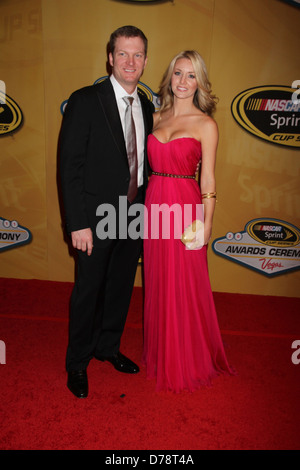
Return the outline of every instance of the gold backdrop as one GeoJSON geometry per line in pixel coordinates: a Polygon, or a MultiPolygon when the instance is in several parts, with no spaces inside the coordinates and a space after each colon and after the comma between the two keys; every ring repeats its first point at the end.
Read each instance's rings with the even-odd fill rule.
{"type": "MultiPolygon", "coordinates": [[[[180,0],[157,2],[130,2],[106,0],[0,0],[0,79],[6,84],[6,92],[20,107],[24,116],[24,123],[15,133],[0,136],[0,217],[9,221],[16,220],[33,234],[31,243],[0,252],[0,277],[29,278],[62,281],[74,281],[74,260],[70,255],[63,235],[57,185],[57,143],[61,120],[61,105],[75,89],[91,84],[106,74],[106,44],[112,31],[123,24],[134,24],[144,31],[149,40],[149,59],[142,81],[156,93],[162,75],[171,58],[182,49],[195,49],[199,51],[206,61],[213,90],[220,100],[215,118],[219,125],[220,139],[216,168],[218,199],[214,222],[213,239],[222,237],[228,232],[241,232],[248,221],[261,217],[280,219],[299,227],[300,214],[299,199],[299,168],[300,156],[298,150],[269,143],[255,137],[244,130],[233,119],[230,108],[234,97],[244,90],[263,85],[291,85],[299,77],[300,63],[298,50],[299,40],[300,10],[279,0],[180,0]],[[285,196],[292,193],[292,198],[285,196]]],[[[212,287],[214,291],[289,296],[299,296],[299,270],[269,277],[216,255],[210,246],[208,254],[212,287]]],[[[140,267],[137,273],[136,284],[141,285],[140,267]]]]}

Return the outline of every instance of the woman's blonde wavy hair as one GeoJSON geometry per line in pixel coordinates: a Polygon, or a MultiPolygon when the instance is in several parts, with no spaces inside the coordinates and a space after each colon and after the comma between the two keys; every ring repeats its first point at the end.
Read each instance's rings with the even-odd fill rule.
{"type": "Polygon", "coordinates": [[[189,50],[181,52],[174,57],[168,67],[164,75],[160,85],[158,94],[160,99],[161,106],[159,111],[164,112],[172,107],[174,100],[174,96],[171,87],[171,79],[176,61],[183,58],[190,60],[193,66],[198,86],[194,96],[193,102],[196,107],[207,115],[211,116],[215,111],[218,98],[212,94],[211,85],[208,79],[208,74],[204,60],[198,52],[194,50],[189,50]]]}

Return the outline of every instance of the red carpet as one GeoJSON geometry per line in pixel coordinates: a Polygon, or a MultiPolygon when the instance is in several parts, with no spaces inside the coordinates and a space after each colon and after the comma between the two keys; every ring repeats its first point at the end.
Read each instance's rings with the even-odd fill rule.
{"type": "MultiPolygon", "coordinates": [[[[238,371],[237,377],[221,377],[215,380],[212,388],[177,395],[170,393],[156,393],[154,382],[146,380],[144,370],[135,376],[118,373],[110,364],[92,361],[88,369],[90,394],[86,400],[77,400],[67,389],[64,365],[68,328],[68,302],[73,284],[30,280],[0,279],[0,339],[6,344],[6,364],[0,364],[0,411],[1,415],[0,446],[1,450],[70,450],[74,449],[123,450],[256,450],[298,450],[300,442],[299,426],[300,408],[300,365],[293,365],[291,343],[300,339],[300,299],[214,293],[219,320],[228,358],[238,371]]],[[[142,351],[142,290],[135,288],[121,351],[139,363],[142,351]]]]}

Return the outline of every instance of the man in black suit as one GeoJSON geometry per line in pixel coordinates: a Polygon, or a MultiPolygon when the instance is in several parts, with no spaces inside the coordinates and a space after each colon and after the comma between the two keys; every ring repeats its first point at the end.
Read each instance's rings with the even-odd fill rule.
{"type": "Polygon", "coordinates": [[[117,222],[119,218],[119,197],[127,198],[127,208],[136,203],[143,203],[147,181],[146,139],[153,126],[152,115],[154,108],[151,102],[138,90],[137,85],[147,62],[147,39],[142,31],[132,26],[123,26],[111,34],[109,45],[109,63],[112,68],[112,74],[102,82],[76,91],[70,96],[64,115],[60,138],[60,167],[62,190],[67,230],[77,251],[77,275],[71,298],[70,311],[69,340],[66,359],[66,367],[68,374],[68,387],[76,397],[83,398],[88,396],[87,366],[93,357],[101,361],[109,361],[117,370],[127,373],[138,373],[139,367],[119,351],[120,342],[126,319],[142,244],[142,239],[109,236],[101,239],[97,235],[97,225],[100,220],[96,213],[99,206],[109,204],[115,208],[117,222]],[[134,200],[129,198],[129,184],[132,180],[126,147],[124,120],[127,105],[123,97],[133,97],[132,110],[136,132],[138,175],[134,200]]]}

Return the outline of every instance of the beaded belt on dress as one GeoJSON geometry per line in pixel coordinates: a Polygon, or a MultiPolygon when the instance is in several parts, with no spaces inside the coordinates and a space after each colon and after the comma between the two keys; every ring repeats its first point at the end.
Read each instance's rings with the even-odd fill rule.
{"type": "Polygon", "coordinates": [[[168,177],[176,178],[180,178],[195,179],[195,175],[178,175],[163,173],[153,171],[152,174],[154,175],[168,177]]]}

